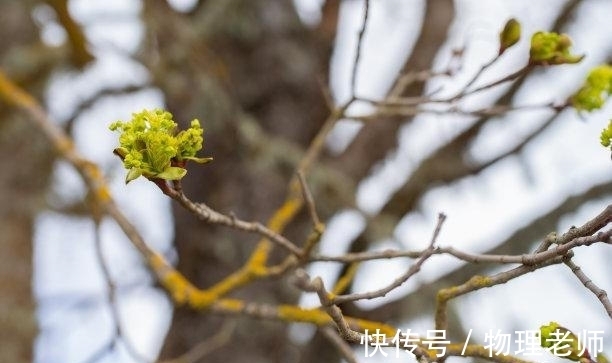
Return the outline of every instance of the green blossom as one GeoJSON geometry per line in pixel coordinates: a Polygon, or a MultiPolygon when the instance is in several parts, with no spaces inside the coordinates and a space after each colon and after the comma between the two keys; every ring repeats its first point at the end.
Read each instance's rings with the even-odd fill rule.
{"type": "Polygon", "coordinates": [[[179,148],[181,151],[178,156],[177,156],[179,160],[188,159],[194,159],[197,152],[202,148],[203,138],[203,130],[200,125],[199,120],[195,119],[191,121],[190,129],[185,130],[181,131],[176,137],[179,144],[179,148]]]}
{"type": "Polygon", "coordinates": [[[128,171],[126,178],[126,183],[142,175],[148,178],[157,178],[169,180],[177,180],[182,178],[187,172],[184,167],[187,160],[193,160],[199,162],[209,162],[212,158],[195,158],[196,152],[202,149],[203,139],[203,132],[198,120],[192,120],[190,128],[175,135],[177,125],[169,112],[159,109],[153,110],[144,110],[138,113],[134,113],[130,121],[117,121],[111,124],[109,128],[114,131],[120,131],[119,146],[114,152],[121,157],[125,167],[128,171]]]}
{"type": "Polygon", "coordinates": [[[612,121],[611,119],[607,127],[608,128],[603,129],[601,134],[600,137],[600,141],[603,147],[611,147],[612,145],[612,121]]]}
{"type": "Polygon", "coordinates": [[[582,358],[589,358],[589,353],[581,345],[580,341],[574,333],[555,322],[551,322],[547,325],[540,326],[540,343],[542,347],[551,351],[554,355],[575,361],[579,361],[582,358]]]}
{"type": "Polygon", "coordinates": [[[530,58],[529,63],[537,65],[548,65],[571,64],[580,62],[584,57],[584,55],[577,56],[570,53],[570,49],[572,42],[568,35],[564,34],[560,34],[553,32],[544,32],[540,31],[533,34],[531,39],[530,58]]]}
{"type": "Polygon", "coordinates": [[[571,98],[572,105],[579,111],[585,111],[590,112],[594,110],[599,109],[603,106],[606,100],[612,92],[612,67],[608,65],[601,65],[592,69],[589,73],[583,85],[571,98]]]}

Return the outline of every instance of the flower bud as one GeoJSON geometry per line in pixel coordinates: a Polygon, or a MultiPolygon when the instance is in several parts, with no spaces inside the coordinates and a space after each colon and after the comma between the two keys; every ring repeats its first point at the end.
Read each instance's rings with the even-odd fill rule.
{"type": "Polygon", "coordinates": [[[499,34],[500,42],[499,56],[507,49],[511,47],[517,43],[520,39],[521,35],[521,26],[519,22],[515,19],[511,17],[506,23],[503,29],[499,34]]]}

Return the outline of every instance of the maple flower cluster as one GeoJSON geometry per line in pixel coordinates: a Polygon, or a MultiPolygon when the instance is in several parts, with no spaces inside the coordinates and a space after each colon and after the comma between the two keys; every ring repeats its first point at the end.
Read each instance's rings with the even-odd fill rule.
{"type": "Polygon", "coordinates": [[[185,166],[187,161],[194,161],[200,163],[210,162],[213,158],[201,158],[194,156],[203,146],[203,131],[197,119],[192,120],[189,128],[176,133],[177,125],[171,113],[160,109],[144,110],[138,113],[133,113],[131,121],[117,121],[111,124],[109,128],[113,131],[121,131],[119,142],[120,146],[113,151],[122,158],[124,166],[128,171],[126,178],[127,183],[141,176],[169,180],[180,180],[187,172],[185,166]]]}
{"type": "Polygon", "coordinates": [[[566,34],[559,34],[555,32],[546,32],[540,31],[533,34],[531,39],[530,56],[530,64],[550,65],[573,64],[580,62],[584,57],[584,55],[574,55],[570,53],[570,48],[572,44],[570,37],[566,34]]]}

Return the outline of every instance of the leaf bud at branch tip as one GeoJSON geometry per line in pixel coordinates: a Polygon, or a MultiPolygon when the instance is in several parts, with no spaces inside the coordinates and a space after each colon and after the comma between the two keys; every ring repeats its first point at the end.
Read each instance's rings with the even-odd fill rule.
{"type": "Polygon", "coordinates": [[[511,17],[506,23],[503,29],[499,35],[500,40],[500,44],[499,55],[503,53],[509,48],[513,46],[520,40],[521,34],[521,26],[519,22],[515,19],[511,17]]]}

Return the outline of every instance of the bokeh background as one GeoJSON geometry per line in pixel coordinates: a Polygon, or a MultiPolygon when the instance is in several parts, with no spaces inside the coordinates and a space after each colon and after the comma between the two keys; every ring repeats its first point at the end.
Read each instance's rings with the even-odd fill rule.
{"type": "MultiPolygon", "coordinates": [[[[165,107],[184,125],[198,117],[205,129],[205,155],[215,157],[213,164],[191,168],[184,182],[187,193],[223,212],[233,212],[242,219],[265,221],[280,204],[297,162],[329,113],[326,97],[338,105],[350,98],[350,80],[364,3],[358,0],[261,0],[179,0],[169,1],[1,0],[0,11],[0,68],[43,103],[51,118],[71,134],[79,151],[102,167],[111,183],[114,197],[151,246],[165,255],[198,286],[208,287],[236,269],[247,259],[257,237],[202,223],[167,200],[152,183],[139,179],[125,186],[123,165],[112,153],[118,139],[107,126],[144,108],[165,107]]],[[[309,178],[320,214],[327,224],[320,251],[331,254],[389,248],[418,249],[427,246],[439,211],[448,215],[438,243],[467,251],[518,254],[528,252],[551,231],[564,231],[597,215],[612,199],[612,166],[609,153],[598,144],[599,131],[607,124],[612,108],[582,115],[569,108],[558,115],[546,108],[518,111],[492,117],[475,117],[442,112],[367,121],[341,120],[329,136],[326,152],[309,178]]],[[[113,278],[120,321],[111,312],[108,287],[94,249],[94,226],[85,203],[87,192],[77,173],[53,154],[49,145],[23,114],[0,102],[0,340],[0,362],[137,362],[176,357],[230,325],[231,339],[200,360],[214,362],[340,362],[336,349],[312,326],[213,316],[173,308],[119,228],[109,219],[101,223],[102,250],[113,278]],[[118,340],[116,326],[121,323],[122,336],[118,340]],[[129,344],[141,357],[128,353],[129,344]]],[[[576,53],[587,55],[579,65],[535,69],[517,81],[465,99],[458,106],[471,110],[494,104],[525,105],[562,102],[576,90],[591,67],[609,61],[612,51],[612,2],[605,0],[488,1],[466,0],[373,0],[357,76],[357,95],[380,99],[388,92],[400,72],[446,69],[455,49],[464,49],[460,67],[452,77],[439,77],[407,87],[405,97],[434,92],[450,96],[468,82],[479,67],[497,55],[499,31],[511,16],[522,22],[524,38],[484,75],[479,84],[502,78],[527,62],[530,34],[542,29],[569,33],[576,53]]],[[[462,338],[472,329],[472,342],[484,342],[485,333],[532,330],[554,320],[577,332],[603,330],[605,350],[612,352],[609,318],[600,303],[564,266],[546,268],[503,285],[460,298],[452,306],[452,335],[462,338]]],[[[383,321],[423,334],[433,328],[432,313],[437,289],[466,281],[470,276],[500,271],[505,267],[467,264],[437,255],[424,265],[421,273],[384,298],[341,306],[347,314],[383,321]]],[[[314,307],[319,301],[281,280],[260,281],[233,295],[267,303],[291,302],[314,307]]],[[[383,286],[407,269],[410,259],[362,263],[350,291],[364,291],[383,286]]],[[[575,261],[602,289],[611,290],[610,250],[606,245],[577,249],[575,261]]],[[[345,266],[315,262],[307,270],[332,286],[345,266]]],[[[287,228],[287,236],[299,242],[311,228],[306,212],[287,228]]],[[[373,107],[357,103],[348,110],[353,115],[369,114],[373,107]]],[[[356,346],[361,361],[394,361],[393,356],[365,358],[356,346]]],[[[551,362],[549,354],[528,359],[551,362]]]]}

